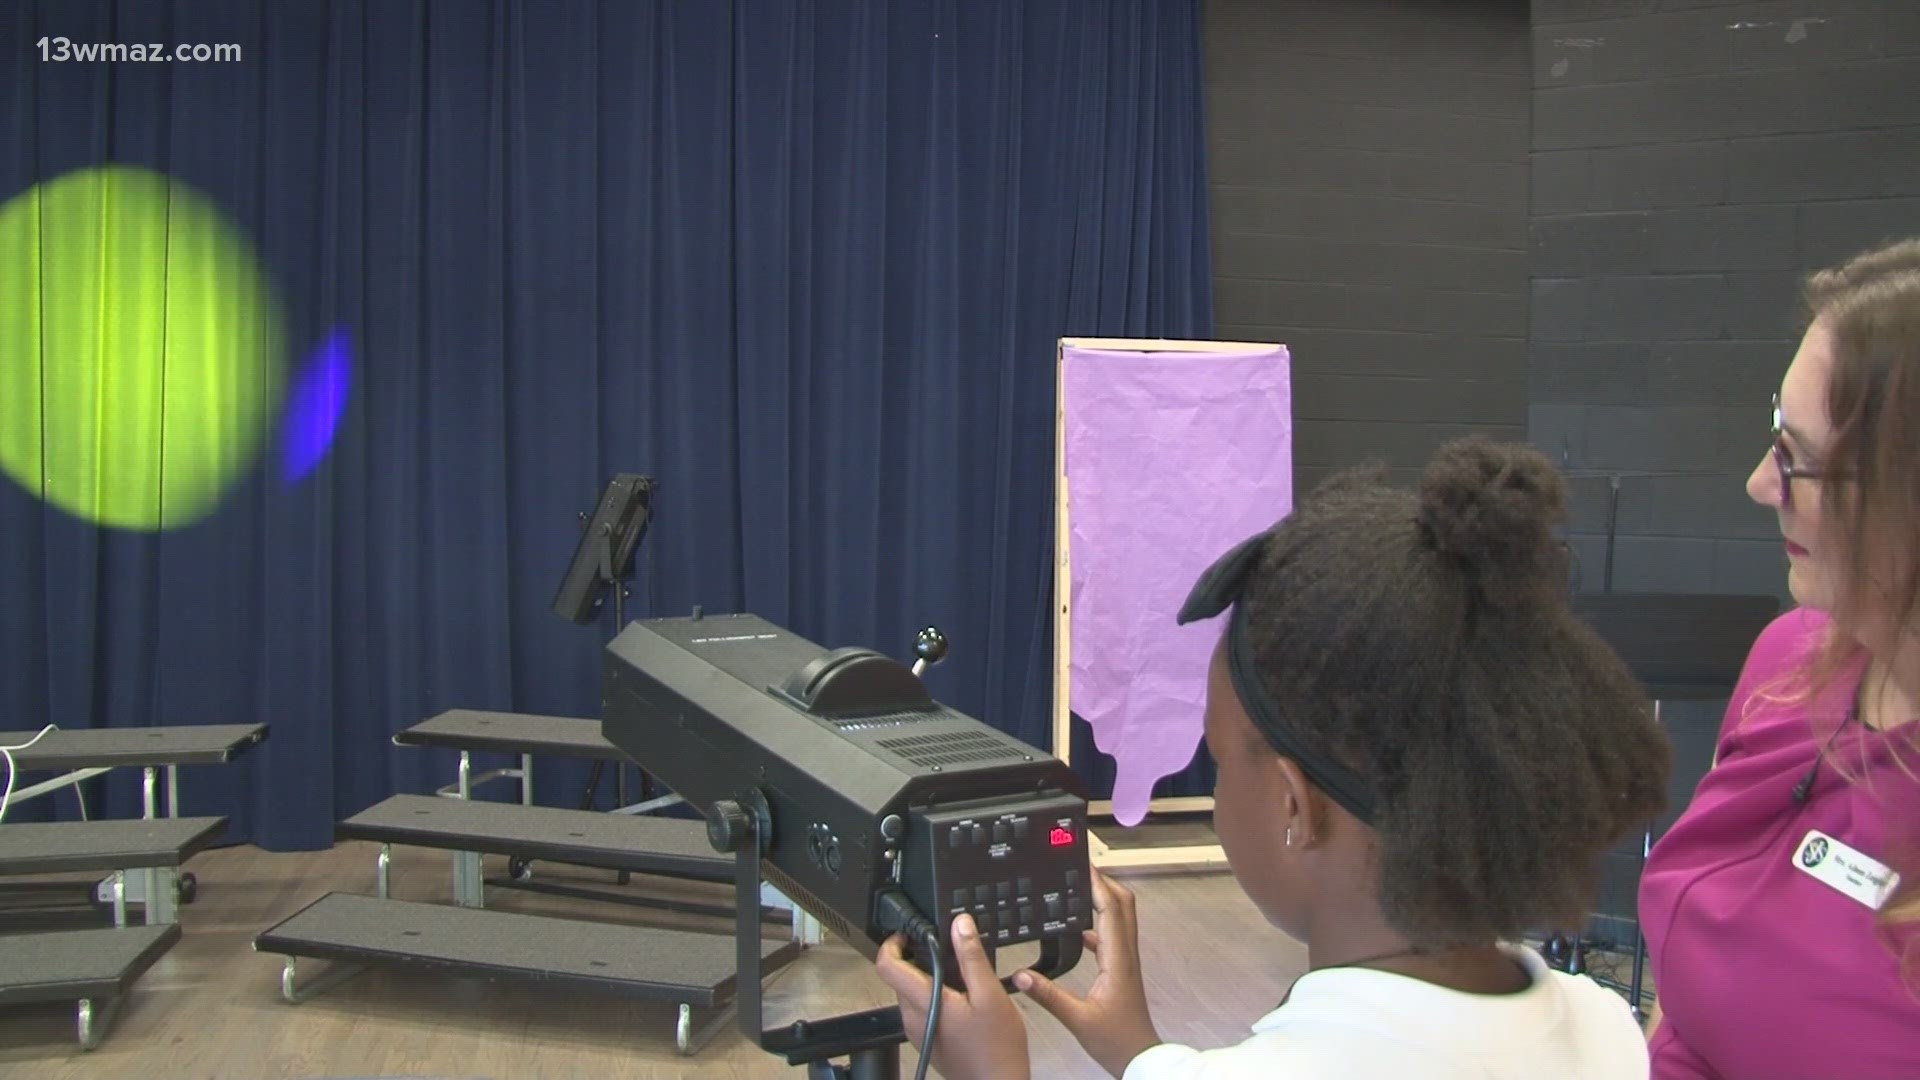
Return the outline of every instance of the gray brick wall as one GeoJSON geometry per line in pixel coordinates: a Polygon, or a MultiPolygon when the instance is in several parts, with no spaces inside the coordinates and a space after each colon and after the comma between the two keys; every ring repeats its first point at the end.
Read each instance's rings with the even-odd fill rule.
{"type": "Polygon", "coordinates": [[[1531,60],[1525,0],[1208,0],[1204,14],[1217,325],[1220,337],[1283,342],[1293,350],[1296,484],[1308,488],[1335,469],[1373,459],[1406,481],[1444,439],[1472,431],[1524,439],[1528,404],[1527,166],[1531,60]]]}
{"type": "MultiPolygon", "coordinates": [[[[1530,178],[1529,436],[1576,473],[1696,473],[1705,476],[1629,475],[1621,480],[1613,584],[1615,589],[1785,593],[1785,563],[1771,515],[1744,498],[1744,479],[1764,451],[1767,401],[1798,344],[1797,287],[1802,274],[1891,236],[1920,234],[1920,4],[1882,0],[1702,2],[1698,0],[1532,0],[1533,121],[1530,178]]],[[[1586,588],[1600,587],[1609,481],[1577,478],[1575,532],[1586,588]]]]}

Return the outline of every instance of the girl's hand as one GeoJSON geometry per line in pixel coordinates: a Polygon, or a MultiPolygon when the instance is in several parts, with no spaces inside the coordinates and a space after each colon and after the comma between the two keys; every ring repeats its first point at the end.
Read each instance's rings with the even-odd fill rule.
{"type": "MultiPolygon", "coordinates": [[[[1030,1080],[1027,1033],[1020,1013],[997,976],[993,963],[987,956],[971,916],[962,914],[952,921],[952,940],[966,992],[940,987],[944,996],[935,1041],[933,1066],[947,1080],[1030,1080]]],[[[905,958],[905,938],[897,934],[881,945],[876,965],[879,976],[897,995],[907,1038],[924,1054],[929,1050],[921,1045],[934,988],[931,978],[905,958]]]]}
{"type": "Polygon", "coordinates": [[[1093,1059],[1115,1078],[1121,1077],[1136,1056],[1161,1042],[1150,1016],[1141,972],[1134,897],[1129,890],[1093,869],[1095,929],[1084,934],[1085,946],[1096,955],[1100,971],[1084,999],[1076,996],[1035,972],[1021,971],[1014,976],[1015,985],[1060,1021],[1093,1059]]]}

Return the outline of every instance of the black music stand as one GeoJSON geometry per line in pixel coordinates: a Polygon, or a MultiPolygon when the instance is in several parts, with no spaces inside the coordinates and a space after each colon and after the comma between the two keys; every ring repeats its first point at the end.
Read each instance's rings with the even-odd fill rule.
{"type": "Polygon", "coordinates": [[[1570,602],[1575,615],[1593,629],[1621,658],[1656,700],[1725,696],[1733,691],[1752,645],[1762,630],[1780,614],[1780,601],[1774,596],[1751,595],[1607,592],[1574,594],[1570,602]]]}
{"type": "Polygon", "coordinates": [[[648,529],[656,483],[652,477],[622,472],[609,483],[591,516],[582,513],[583,531],[568,569],[551,606],[554,613],[577,624],[591,623],[598,615],[605,595],[611,590],[616,616],[614,634],[624,627],[625,580],[631,575],[634,553],[648,529]]]}
{"type": "MultiPolygon", "coordinates": [[[[1764,628],[1780,613],[1780,601],[1774,596],[1746,595],[1606,592],[1572,595],[1572,611],[1619,655],[1653,700],[1655,721],[1659,722],[1663,702],[1727,698],[1732,694],[1752,645],[1764,628]]],[[[1635,937],[1631,984],[1628,990],[1633,1014],[1642,1020],[1641,999],[1645,959],[1644,934],[1636,911],[1634,919],[1635,937]]],[[[1549,953],[1567,949],[1566,970],[1583,968],[1582,945],[1557,938],[1549,942],[1549,953]]],[[[1642,839],[1642,867],[1652,845],[1653,829],[1650,822],[1642,839]]]]}
{"type": "MultiPolygon", "coordinates": [[[[551,606],[553,613],[581,626],[597,620],[607,596],[611,594],[614,616],[613,635],[617,636],[625,625],[625,604],[636,551],[649,528],[657,482],[652,476],[619,472],[607,486],[591,514],[581,513],[582,531],[571,561],[551,606]]],[[[581,809],[591,809],[606,762],[595,759],[582,795],[581,809]]],[[[616,764],[616,803],[625,803],[625,767],[616,764]]],[[[509,870],[514,878],[523,877],[529,869],[525,860],[512,860],[509,870]]],[[[639,777],[643,801],[651,797],[651,786],[644,770],[639,777]]],[[[621,885],[630,880],[627,871],[618,872],[621,885]]]]}

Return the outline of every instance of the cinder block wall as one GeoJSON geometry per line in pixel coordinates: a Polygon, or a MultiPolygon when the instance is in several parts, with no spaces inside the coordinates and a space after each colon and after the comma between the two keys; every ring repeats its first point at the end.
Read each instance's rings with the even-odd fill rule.
{"type": "Polygon", "coordinates": [[[1306,490],[1334,469],[1370,459],[1386,463],[1405,481],[1448,438],[1474,430],[1522,440],[1527,420],[1527,167],[1530,91],[1527,9],[1523,0],[1208,0],[1204,17],[1217,324],[1220,337],[1282,341],[1294,349],[1296,487],[1306,490]]]}
{"type": "MultiPolygon", "coordinates": [[[[1709,476],[1626,476],[1620,486],[1613,585],[1618,590],[1785,593],[1785,560],[1773,516],[1746,499],[1742,484],[1766,446],[1769,399],[1798,344],[1798,285],[1805,273],[1889,236],[1920,235],[1920,4],[1879,0],[1705,2],[1682,0],[1532,0],[1530,435],[1535,443],[1575,470],[1636,473],[1708,472],[1709,476]]],[[[1597,478],[1579,481],[1575,528],[1586,588],[1600,588],[1608,484],[1597,478]]]]}

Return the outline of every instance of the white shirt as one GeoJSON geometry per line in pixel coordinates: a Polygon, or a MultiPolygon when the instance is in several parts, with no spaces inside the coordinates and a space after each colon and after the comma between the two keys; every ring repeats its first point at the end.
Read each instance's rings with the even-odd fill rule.
{"type": "Polygon", "coordinates": [[[1624,999],[1587,978],[1551,970],[1531,948],[1502,946],[1526,968],[1533,985],[1510,995],[1468,994],[1388,972],[1354,968],[1331,968],[1308,973],[1296,982],[1285,1005],[1255,1022],[1252,1037],[1237,1045],[1205,1052],[1174,1044],[1157,1045],[1134,1058],[1122,1080],[1294,1080],[1300,1078],[1463,1080],[1647,1080],[1650,1067],[1646,1042],[1624,999]]]}

